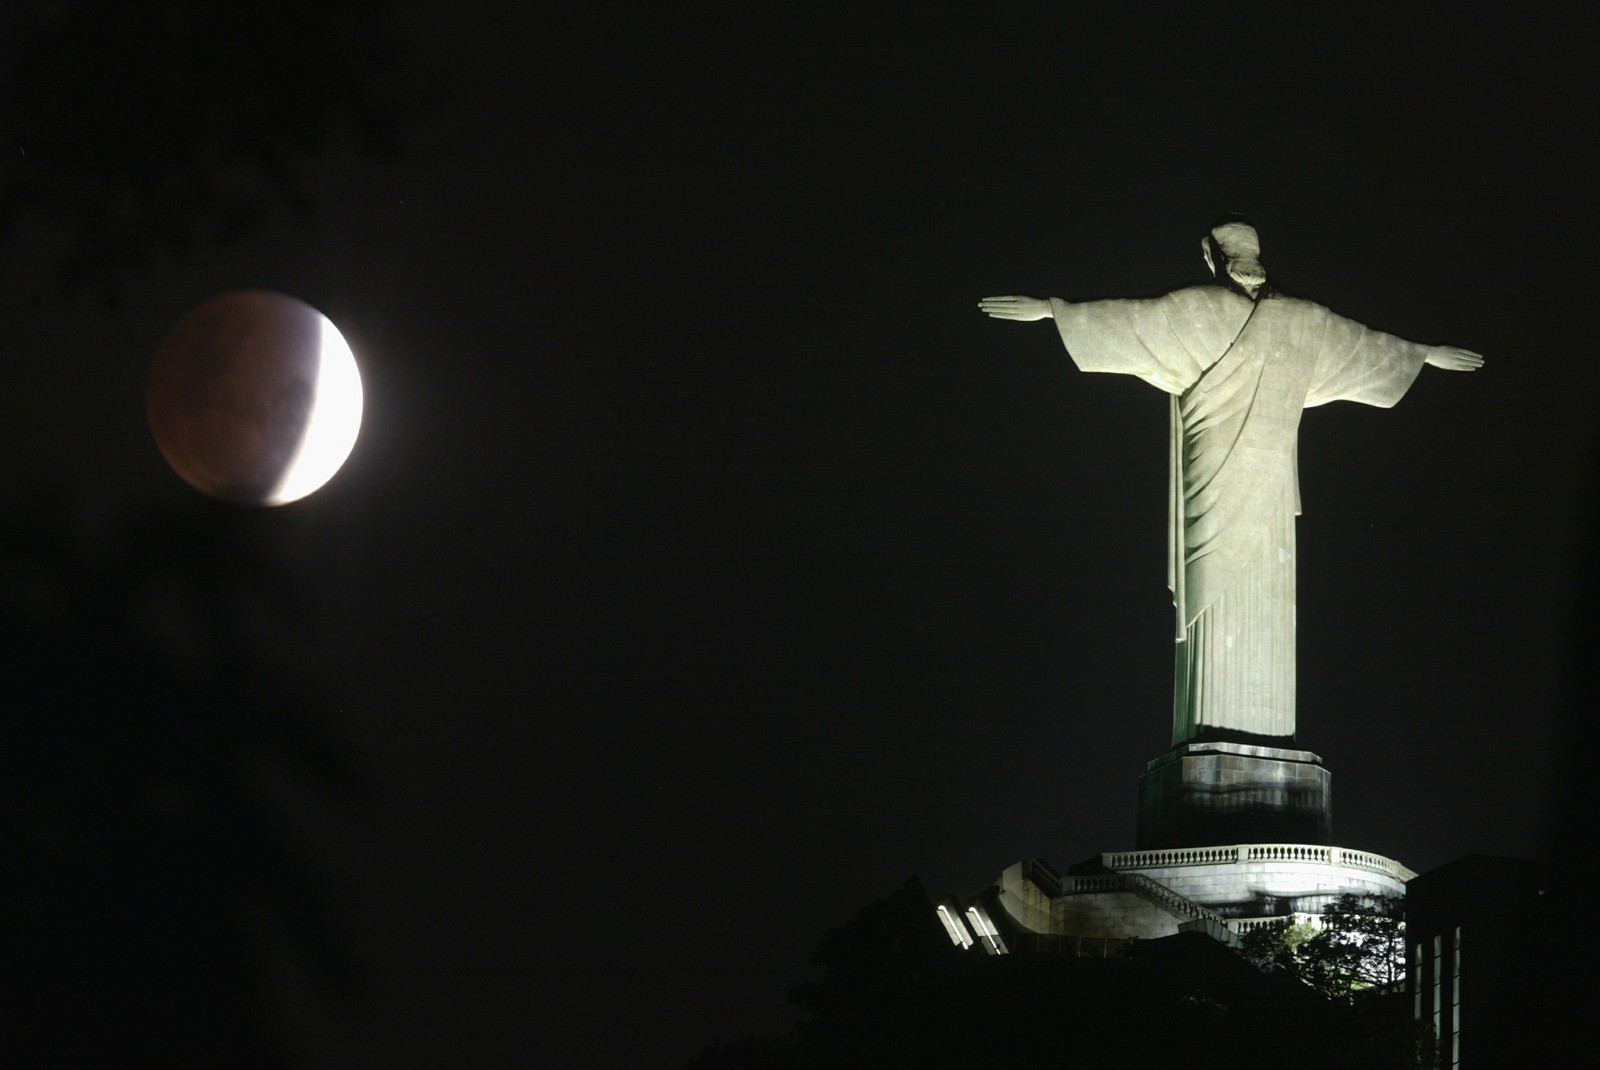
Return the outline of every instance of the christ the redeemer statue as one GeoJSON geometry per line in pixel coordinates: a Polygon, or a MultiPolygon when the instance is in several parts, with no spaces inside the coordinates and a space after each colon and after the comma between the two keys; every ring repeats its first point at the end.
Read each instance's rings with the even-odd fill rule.
{"type": "Polygon", "coordinates": [[[1297,430],[1303,408],[1343,399],[1388,408],[1402,397],[1424,364],[1454,372],[1480,368],[1482,356],[1460,348],[1417,344],[1366,327],[1311,302],[1277,293],[1267,284],[1256,229],[1236,217],[1216,225],[1201,241],[1205,261],[1219,282],[1180,289],[1157,298],[1078,303],[1016,295],[985,298],[978,306],[991,317],[1022,321],[1053,319],[1069,354],[1081,371],[1132,374],[1171,395],[1169,581],[1177,611],[1173,746],[1209,735],[1292,738],[1295,731],[1295,517],[1299,511],[1296,457],[1297,430]]]}

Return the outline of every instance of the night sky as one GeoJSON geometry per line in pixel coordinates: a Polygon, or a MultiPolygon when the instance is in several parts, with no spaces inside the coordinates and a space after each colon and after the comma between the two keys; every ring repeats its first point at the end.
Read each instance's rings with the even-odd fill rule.
{"type": "MultiPolygon", "coordinates": [[[[217,222],[219,198],[175,203],[204,237],[70,285],[59,269],[105,250],[48,197],[13,207],[0,249],[0,492],[13,526],[57,534],[70,560],[110,562],[150,516],[213,529],[272,564],[291,607],[250,633],[271,678],[299,696],[308,739],[347,770],[348,791],[286,760],[262,775],[273,814],[332,888],[327,918],[354,960],[358,989],[341,1003],[278,935],[276,1004],[307,1066],[683,1066],[707,1044],[788,1028],[784,999],[821,935],[917,875],[934,894],[975,895],[1021,857],[1066,865],[1133,844],[1137,776],[1170,744],[1171,608],[1165,585],[1167,399],[1137,379],[1077,373],[1050,324],[991,321],[975,308],[984,295],[1140,296],[1204,280],[1199,237],[1225,211],[1253,218],[1272,280],[1386,332],[1484,353],[1475,375],[1426,370],[1393,411],[1339,403],[1307,412],[1300,433],[1298,740],[1334,772],[1334,841],[1427,870],[1468,853],[1551,854],[1562,757],[1576,741],[1578,637],[1591,596],[1599,358],[1593,353],[1593,263],[1600,226],[1586,170],[1597,17],[1483,6],[1309,16],[1287,6],[1025,5],[590,7],[396,0],[343,23],[289,3],[270,47],[338,63],[317,33],[363,50],[363,82],[395,139],[369,149],[345,112],[315,117],[323,136],[285,150],[303,205],[248,162],[225,166],[219,185],[259,209],[235,237],[217,222]],[[350,462],[322,492],[279,510],[245,510],[202,499],[167,470],[144,425],[144,373],[166,326],[200,300],[244,286],[282,289],[322,309],[351,341],[367,387],[366,423],[350,462]]],[[[282,61],[236,77],[300,102],[341,83],[282,61]]],[[[20,119],[5,133],[6,183],[54,173],[20,119]]],[[[12,752],[97,746],[21,723],[60,716],[46,702],[14,715],[12,752]]],[[[134,136],[73,118],[61,104],[50,147],[134,136]]],[[[143,735],[138,693],[113,691],[120,729],[143,735]]]]}

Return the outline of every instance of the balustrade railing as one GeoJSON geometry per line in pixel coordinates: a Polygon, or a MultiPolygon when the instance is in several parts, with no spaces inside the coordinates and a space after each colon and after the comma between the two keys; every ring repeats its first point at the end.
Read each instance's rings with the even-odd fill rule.
{"type": "Polygon", "coordinates": [[[1194,919],[1202,919],[1211,921],[1222,927],[1228,927],[1228,921],[1220,914],[1191,900],[1140,874],[1128,874],[1133,888],[1148,898],[1154,899],[1194,919]]]}
{"type": "Polygon", "coordinates": [[[1112,873],[1083,876],[1071,876],[1061,879],[1061,894],[1073,894],[1122,890],[1127,885],[1123,874],[1112,873]]]}
{"type": "Polygon", "coordinates": [[[1133,891],[1147,898],[1165,905],[1190,918],[1210,920],[1222,925],[1229,924],[1223,916],[1141,874],[1130,872],[1061,877],[1055,896],[1106,892],[1133,891]]]}
{"type": "Polygon", "coordinates": [[[1052,898],[1063,894],[1063,888],[1061,878],[1046,867],[1043,863],[1036,859],[1026,859],[1022,864],[1022,872],[1024,877],[1032,882],[1041,889],[1044,893],[1052,898]]]}
{"type": "Polygon", "coordinates": [[[1252,862],[1284,862],[1319,864],[1366,869],[1402,881],[1409,880],[1417,874],[1393,860],[1375,854],[1336,847],[1300,844],[1237,844],[1239,845],[1104,853],[1101,857],[1106,868],[1118,871],[1200,865],[1222,865],[1252,862]]]}
{"type": "Polygon", "coordinates": [[[1297,924],[1309,925],[1316,928],[1322,928],[1322,916],[1318,914],[1297,912],[1288,915],[1231,919],[1229,924],[1240,936],[1262,928],[1284,929],[1297,924]]]}

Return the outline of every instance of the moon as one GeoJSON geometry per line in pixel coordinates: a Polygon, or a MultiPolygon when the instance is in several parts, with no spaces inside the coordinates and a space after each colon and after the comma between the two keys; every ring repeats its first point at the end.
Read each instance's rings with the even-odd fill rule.
{"type": "Polygon", "coordinates": [[[242,290],[219,295],[191,309],[176,321],[158,347],[148,378],[147,416],[157,446],[171,468],[193,487],[216,498],[242,504],[276,506],[299,500],[323,486],[341,468],[354,446],[362,423],[363,395],[359,371],[348,344],[328,317],[296,298],[268,290],[242,290]]]}

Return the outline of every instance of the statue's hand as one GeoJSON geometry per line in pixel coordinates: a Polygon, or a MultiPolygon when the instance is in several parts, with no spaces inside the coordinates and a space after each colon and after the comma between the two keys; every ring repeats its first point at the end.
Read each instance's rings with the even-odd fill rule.
{"type": "Polygon", "coordinates": [[[1450,371],[1475,371],[1484,364],[1484,359],[1479,353],[1453,346],[1432,346],[1429,350],[1425,359],[1427,364],[1440,369],[1450,371]]]}
{"type": "Polygon", "coordinates": [[[1051,306],[1048,299],[1019,295],[1005,295],[984,298],[979,303],[979,308],[991,317],[1017,321],[1029,321],[1052,318],[1051,306]]]}

